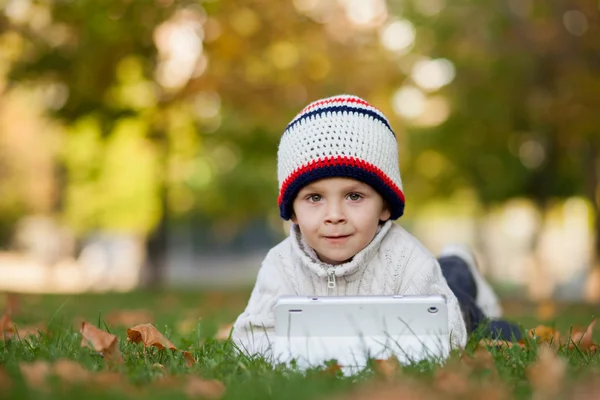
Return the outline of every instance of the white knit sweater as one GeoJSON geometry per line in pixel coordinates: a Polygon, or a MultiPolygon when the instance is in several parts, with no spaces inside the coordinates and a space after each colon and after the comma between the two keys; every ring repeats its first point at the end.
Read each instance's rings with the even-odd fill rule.
{"type": "Polygon", "coordinates": [[[274,315],[273,308],[280,295],[327,296],[356,295],[417,295],[440,294],[445,295],[448,302],[449,318],[448,322],[453,347],[465,347],[467,337],[465,324],[456,298],[448,286],[441,272],[438,262],[422,244],[399,225],[391,221],[386,221],[370,244],[353,257],[351,261],[337,266],[326,264],[320,261],[313,250],[304,241],[297,225],[292,224],[290,236],[269,251],[259,271],[256,283],[245,311],[239,316],[234,325],[233,340],[243,351],[252,354],[261,354],[268,358],[271,354],[271,345],[274,338],[274,315]],[[335,275],[335,288],[328,288],[328,273],[335,275]]]}

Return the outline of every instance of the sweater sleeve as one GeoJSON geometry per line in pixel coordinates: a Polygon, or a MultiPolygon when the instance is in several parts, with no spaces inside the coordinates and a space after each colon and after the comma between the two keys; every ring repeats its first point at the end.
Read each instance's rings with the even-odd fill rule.
{"type": "Polygon", "coordinates": [[[417,268],[412,271],[411,276],[406,285],[401,288],[399,294],[414,295],[433,295],[438,294],[443,295],[447,298],[448,314],[448,322],[452,348],[462,348],[466,347],[467,337],[466,327],[457,298],[451,290],[442,274],[440,266],[435,258],[430,257],[417,268]]]}
{"type": "Polygon", "coordinates": [[[240,351],[246,354],[253,355],[258,354],[270,359],[272,353],[272,346],[275,334],[275,328],[274,307],[279,296],[286,294],[292,294],[286,289],[288,285],[281,271],[281,267],[277,265],[275,257],[272,250],[264,260],[258,273],[258,277],[246,308],[243,313],[239,316],[234,324],[232,339],[240,351]]]}

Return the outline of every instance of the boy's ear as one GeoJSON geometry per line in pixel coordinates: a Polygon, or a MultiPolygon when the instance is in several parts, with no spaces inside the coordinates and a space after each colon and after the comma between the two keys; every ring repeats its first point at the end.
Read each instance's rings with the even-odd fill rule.
{"type": "Polygon", "coordinates": [[[297,224],[297,218],[294,212],[292,212],[292,215],[290,217],[290,221],[295,224],[297,224]]]}
{"type": "Polygon", "coordinates": [[[383,206],[382,211],[379,218],[380,221],[385,222],[390,219],[391,215],[391,212],[387,202],[384,202],[383,206]]]}

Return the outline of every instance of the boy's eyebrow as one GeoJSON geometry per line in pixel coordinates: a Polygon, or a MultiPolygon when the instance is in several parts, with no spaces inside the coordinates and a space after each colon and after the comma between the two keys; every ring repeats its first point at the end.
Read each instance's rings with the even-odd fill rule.
{"type": "MultiPolygon", "coordinates": [[[[365,190],[369,190],[370,186],[362,182],[353,182],[343,187],[343,191],[352,192],[350,191],[365,190]]],[[[304,187],[297,193],[308,192],[318,192],[323,191],[326,189],[319,187],[315,184],[310,184],[304,187]]]]}

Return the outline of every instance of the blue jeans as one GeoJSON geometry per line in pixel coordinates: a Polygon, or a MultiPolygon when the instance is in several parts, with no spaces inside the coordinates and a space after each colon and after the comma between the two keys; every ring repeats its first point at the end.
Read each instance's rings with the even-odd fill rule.
{"type": "Polygon", "coordinates": [[[482,338],[499,339],[499,340],[516,341],[522,339],[522,334],[520,328],[514,323],[500,319],[489,319],[477,305],[475,300],[477,296],[477,286],[466,262],[461,258],[457,256],[449,256],[438,259],[443,274],[450,288],[458,300],[469,335],[476,331],[482,338]]]}

